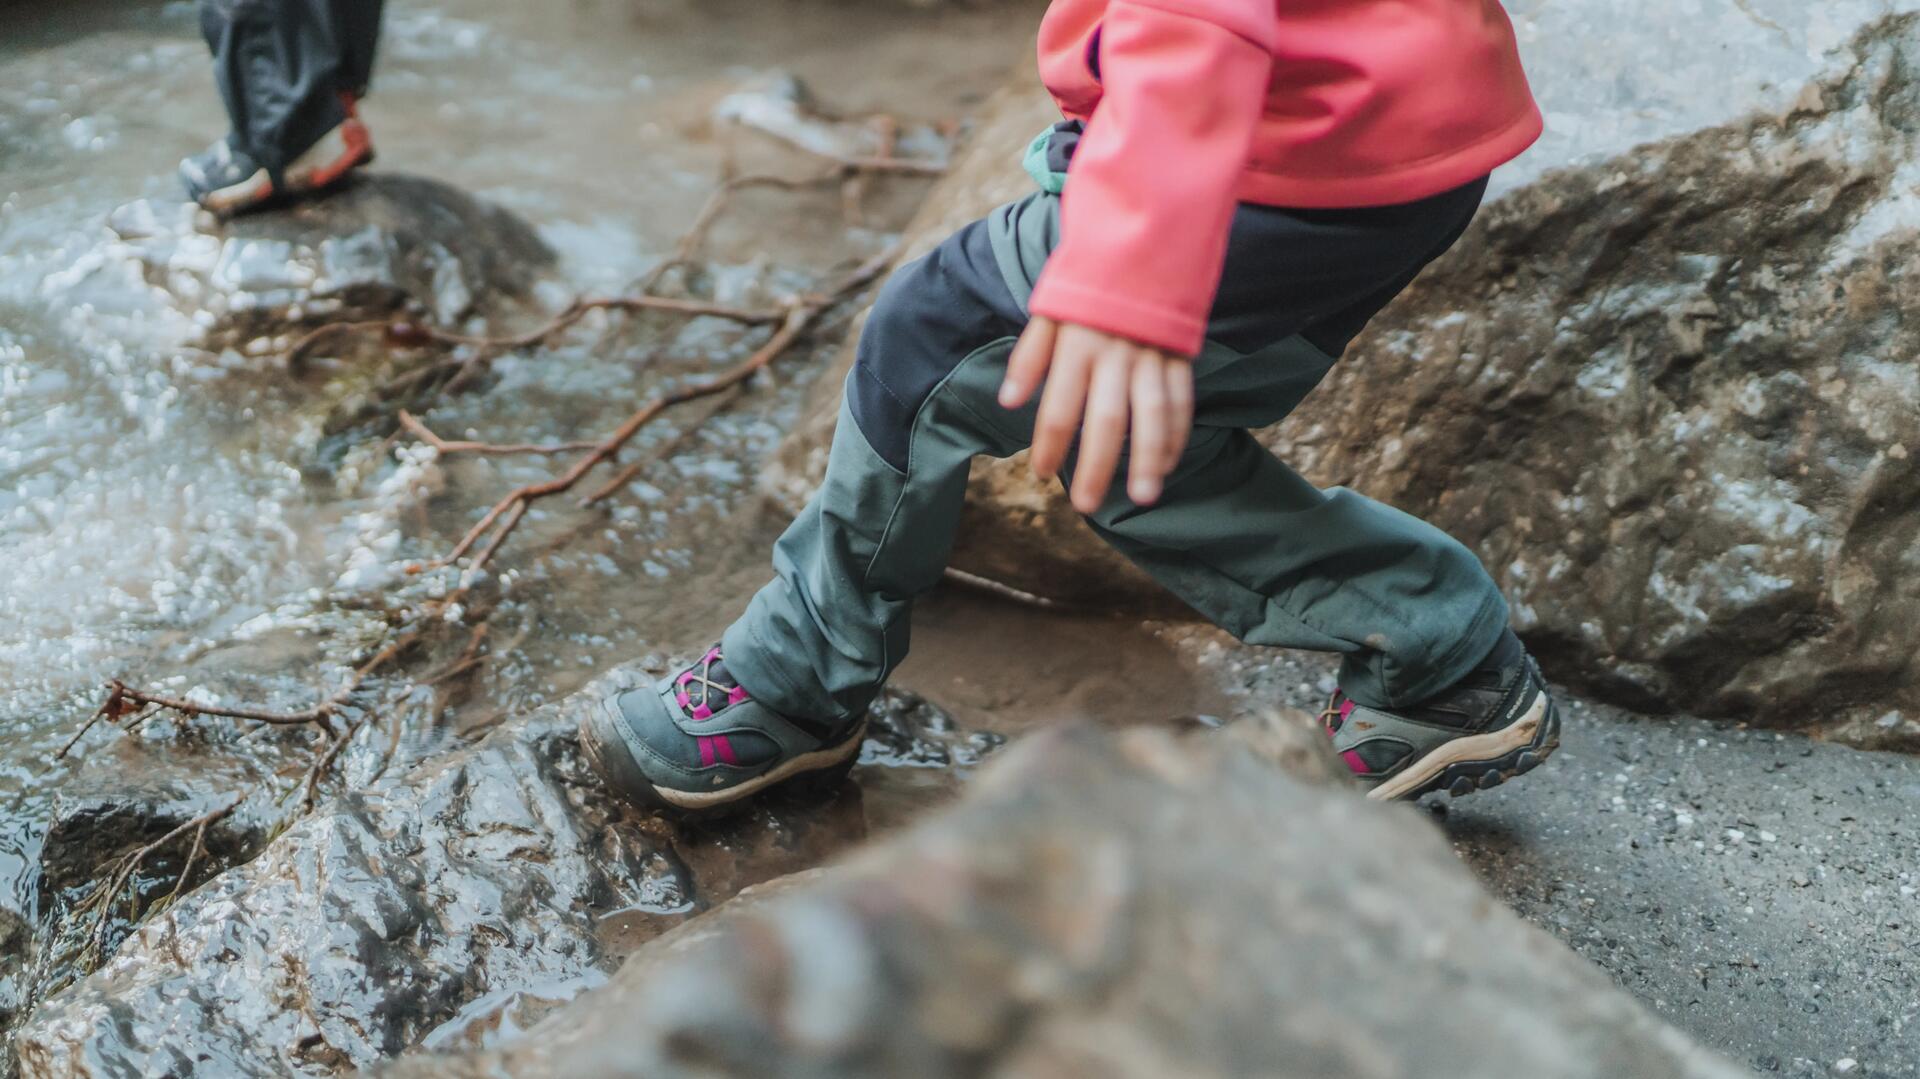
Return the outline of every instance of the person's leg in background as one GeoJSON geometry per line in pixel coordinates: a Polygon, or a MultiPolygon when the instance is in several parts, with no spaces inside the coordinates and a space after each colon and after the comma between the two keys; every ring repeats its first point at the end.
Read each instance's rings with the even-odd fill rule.
{"type": "Polygon", "coordinates": [[[202,30],[212,54],[215,81],[232,126],[229,135],[181,165],[181,175],[191,197],[219,215],[238,213],[277,198],[323,190],[373,158],[371,141],[355,110],[370,80],[380,27],[383,0],[201,0],[202,30]]]}

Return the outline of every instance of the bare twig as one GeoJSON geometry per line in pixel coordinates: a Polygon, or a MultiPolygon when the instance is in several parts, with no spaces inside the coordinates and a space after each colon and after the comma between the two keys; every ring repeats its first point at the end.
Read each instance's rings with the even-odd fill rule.
{"type": "Polygon", "coordinates": [[[1045,610],[1066,612],[1080,609],[1075,605],[1035,594],[990,578],[949,567],[944,572],[945,578],[962,586],[984,592],[1015,602],[1045,610]]]}
{"type": "Polygon", "coordinates": [[[736,385],[726,392],[715,396],[712,403],[700,415],[686,423],[682,429],[650,453],[647,458],[630,463],[605,484],[578,500],[578,508],[588,508],[609,497],[624,487],[649,465],[669,457],[699,432],[704,423],[725,409],[739,389],[736,385]]]}
{"type": "Polygon", "coordinates": [[[311,812],[316,800],[319,783],[331,769],[335,760],[345,747],[368,721],[363,717],[355,722],[340,736],[334,739],[328,747],[310,766],[303,780],[304,791],[302,813],[311,812]]]}
{"type": "Polygon", "coordinates": [[[243,791],[223,806],[181,823],[161,836],[118,859],[100,884],[75,906],[75,912],[92,914],[94,924],[88,938],[88,952],[96,959],[104,951],[105,937],[115,901],[148,857],[190,831],[195,837],[187,862],[175,884],[174,893],[180,892],[204,844],[205,833],[209,827],[233,813],[251,792],[243,791]]]}
{"type": "Polygon", "coordinates": [[[499,444],[469,441],[448,441],[437,435],[415,416],[403,409],[398,414],[397,418],[403,430],[445,455],[468,453],[484,455],[503,455],[532,454],[547,455],[568,453],[593,448],[597,443],[588,441],[542,444],[499,444]]]}
{"type": "Polygon", "coordinates": [[[274,725],[318,724],[339,709],[358,682],[357,678],[344,690],[308,708],[292,712],[282,712],[251,708],[234,708],[210,705],[130,687],[116,678],[108,683],[109,698],[96,714],[96,719],[103,715],[119,715],[135,709],[123,706],[130,704],[136,707],[154,706],[191,718],[203,715],[239,719],[274,725]]]}
{"type": "Polygon", "coordinates": [[[897,121],[887,116],[874,117],[877,124],[893,126],[890,135],[886,126],[882,127],[882,153],[876,156],[852,156],[839,154],[813,146],[784,133],[766,127],[755,127],[751,129],[813,157],[834,163],[842,172],[890,173],[929,177],[940,176],[948,169],[941,163],[893,157],[892,150],[897,139],[897,121]]]}

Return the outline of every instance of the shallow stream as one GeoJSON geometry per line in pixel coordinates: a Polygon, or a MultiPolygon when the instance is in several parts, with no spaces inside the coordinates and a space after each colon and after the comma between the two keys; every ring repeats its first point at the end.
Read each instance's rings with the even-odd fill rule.
{"type": "MultiPolygon", "coordinates": [[[[409,581],[402,568],[447,550],[485,506],[514,485],[553,474],[556,458],[522,457],[400,462],[376,436],[343,447],[327,423],[359,376],[349,360],[291,372],[283,358],[197,347],[206,319],[125,258],[109,217],[131,202],[147,217],[179,217],[174,164],[224,128],[191,4],[127,2],[13,5],[0,38],[0,942],[0,1017],[32,997],[19,961],[46,909],[40,852],[60,793],[84,767],[177,773],[231,757],[260,775],[294,775],[309,749],[296,735],[248,739],[237,725],[154,720],[132,738],[100,727],[63,760],[55,754],[99,703],[109,677],[208,703],[299,709],[339,684],[380,634],[409,581]]],[[[732,158],[804,176],[820,162],[714,123],[715,104],[732,92],[795,75],[829,115],[878,115],[945,132],[1003,78],[1030,21],[993,5],[925,10],[900,4],[639,0],[532,5],[496,0],[436,4],[391,2],[375,88],[364,110],[380,153],[375,170],[434,177],[518,213],[559,256],[516,326],[580,293],[619,293],[670,252],[732,158]]],[[[757,465],[790,425],[836,334],[790,353],[712,417],[698,406],[643,433],[633,448],[660,456],[599,509],[536,508],[498,561],[504,587],[488,625],[487,663],[452,690],[416,699],[397,737],[399,766],[574,688],[609,663],[694,649],[712,637],[765,574],[765,548],[778,529],[753,492],[757,465]]],[[[544,348],[501,358],[483,387],[439,403],[425,418],[447,437],[532,442],[590,438],[612,428],[663,379],[700,374],[741,357],[765,332],[596,316],[544,348]]],[[[747,301],[790,296],[883,249],[925,191],[924,179],[876,179],[849,215],[840,190],[747,192],[713,232],[702,289],[747,301]]],[[[220,245],[215,225],[180,245],[220,245]]]]}

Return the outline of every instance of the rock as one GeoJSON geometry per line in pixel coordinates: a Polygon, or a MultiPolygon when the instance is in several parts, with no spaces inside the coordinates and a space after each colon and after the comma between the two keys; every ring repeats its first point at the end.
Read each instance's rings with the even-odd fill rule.
{"type": "Polygon", "coordinates": [[[1327,750],[1299,722],[1275,719],[1254,740],[1314,746],[1304,777],[1281,769],[1228,735],[1056,728],[1031,736],[985,769],[957,805],[839,865],[757,889],[644,947],[611,979],[490,1052],[406,1059],[382,1076],[861,1076],[1084,1075],[1125,1076],[1293,1074],[1333,1078],[1443,1075],[1558,1077],[1627,1075],[1730,1076],[1741,1074],[1657,1020],[1559,944],[1488,898],[1416,811],[1370,803],[1326,781],[1327,750]]]}
{"type": "Polygon", "coordinates": [[[804,83],[791,73],[778,73],[757,78],[720,100],[713,109],[713,120],[722,125],[735,125],[759,131],[819,157],[849,159],[877,157],[884,151],[902,159],[934,165],[945,165],[950,149],[947,139],[929,125],[915,124],[891,132],[890,143],[874,123],[837,119],[824,113],[804,83]]]}
{"type": "MultiPolygon", "coordinates": [[[[9,1029],[30,997],[32,989],[29,972],[12,963],[0,964],[0,1030],[9,1029]]],[[[19,956],[30,954],[33,943],[33,933],[31,927],[11,910],[0,906],[0,955],[19,956]]],[[[10,1054],[0,1049],[0,1068],[10,1067],[10,1054]]]]}
{"type": "MultiPolygon", "coordinates": [[[[1465,239],[1371,326],[1298,413],[1262,439],[1319,484],[1351,486],[1436,522],[1476,548],[1514,602],[1515,622],[1556,675],[1625,705],[1807,725],[1860,745],[1920,748],[1920,622],[1907,615],[1920,601],[1920,331],[1906,313],[1920,308],[1910,273],[1920,215],[1914,130],[1920,126],[1920,3],[1755,1],[1705,8],[1639,0],[1510,3],[1550,131],[1528,155],[1497,173],[1488,206],[1465,239]]],[[[1012,463],[977,467],[956,564],[1041,594],[1126,607],[1155,592],[1078,523],[1063,498],[1012,463]]],[[[1014,161],[1021,137],[1044,117],[1045,101],[1026,75],[995,103],[934,211],[915,226],[922,245],[1025,188],[1014,161]]],[[[819,471],[832,411],[824,403],[794,435],[775,485],[784,502],[795,505],[819,471]]]]}
{"type": "Polygon", "coordinates": [[[23,958],[37,954],[35,996],[57,990],[90,971],[96,946],[108,953],[133,929],[127,920],[134,907],[150,911],[177,891],[182,892],[259,853],[288,812],[260,780],[272,757],[263,748],[257,760],[171,747],[161,749],[128,737],[117,737],[109,744],[90,748],[76,770],[60,785],[39,854],[40,909],[46,912],[45,944],[15,953],[23,958]],[[101,937],[94,939],[100,919],[89,903],[122,859],[213,813],[207,826],[190,867],[191,838],[174,841],[144,857],[107,914],[101,937]],[[217,813],[251,790],[230,813],[217,813]]]}
{"type": "MultiPolygon", "coordinates": [[[[1920,289],[1904,270],[1920,246],[1915,131],[1920,122],[1920,22],[1911,14],[1865,22],[1880,5],[1841,5],[1859,29],[1825,59],[1833,74],[1757,89],[1807,70],[1806,52],[1831,43],[1835,8],[1748,4],[1764,23],[1722,43],[1733,80],[1715,96],[1727,122],[1702,128],[1697,104],[1663,140],[1605,160],[1593,146],[1552,172],[1548,155],[1584,150],[1577,138],[1544,146],[1457,249],[1377,322],[1313,400],[1269,441],[1322,482],[1350,484],[1433,521],[1476,547],[1513,602],[1516,624],[1555,673],[1623,703],[1796,725],[1819,721],[1832,736],[1884,746],[1920,747],[1920,733],[1873,719],[1920,702],[1920,624],[1907,615],[1920,601],[1920,374],[1910,360],[1920,345],[1920,289]]],[[[1548,58],[1538,69],[1549,108],[1571,96],[1576,126],[1593,114],[1659,104],[1629,71],[1600,92],[1555,97],[1565,72],[1548,58]]],[[[1684,17],[1678,7],[1614,3],[1608,26],[1656,28],[1684,17]]],[[[1543,35],[1554,26],[1544,5],[1532,22],[1543,35]]],[[[1596,37],[1564,28],[1568,48],[1596,37]]]]}
{"type": "MultiPolygon", "coordinates": [[[[823,806],[771,799],[723,821],[677,827],[619,809],[584,767],[569,724],[551,706],[374,786],[362,785],[293,824],[251,861],[217,877],[141,925],[95,973],[41,1003],[14,1035],[22,1075],[35,1079],[110,1074],[333,1075],[424,1042],[442,1048],[485,1045],[599,981],[621,953],[752,884],[814,865],[867,834],[858,787],[848,786],[823,806]]],[[[915,698],[888,697],[876,705],[867,767],[965,767],[996,742],[956,728],[943,713],[915,698]]],[[[345,771],[356,776],[380,744],[356,745],[345,771]]]]}
{"type": "Polygon", "coordinates": [[[298,333],[321,323],[379,318],[404,309],[417,309],[437,324],[456,327],[471,316],[496,314],[531,298],[533,288],[555,258],[533,228],[517,216],[435,179],[379,172],[364,175],[328,197],[219,224],[190,204],[141,199],[109,214],[104,242],[48,283],[48,294],[70,302],[124,308],[129,302],[128,278],[143,282],[177,313],[183,343],[219,350],[298,333]]]}

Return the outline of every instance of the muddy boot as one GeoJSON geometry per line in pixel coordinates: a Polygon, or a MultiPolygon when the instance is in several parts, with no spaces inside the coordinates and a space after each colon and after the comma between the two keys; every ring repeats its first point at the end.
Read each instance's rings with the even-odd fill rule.
{"type": "Polygon", "coordinates": [[[729,673],[717,646],[696,663],[648,687],[624,688],[617,677],[582,692],[579,698],[579,735],[587,759],[611,791],[640,807],[684,811],[712,811],[782,785],[836,786],[856,761],[866,728],[865,721],[836,725],[783,715],[756,701],[729,673]]]}
{"type": "Polygon", "coordinates": [[[1559,741],[1559,714],[1535,663],[1509,629],[1482,663],[1455,685],[1418,704],[1388,709],[1363,706],[1336,691],[1321,718],[1335,748],[1373,799],[1412,799],[1432,791],[1445,790],[1456,796],[1497,785],[1536,766],[1555,750],[1559,741]]]}

